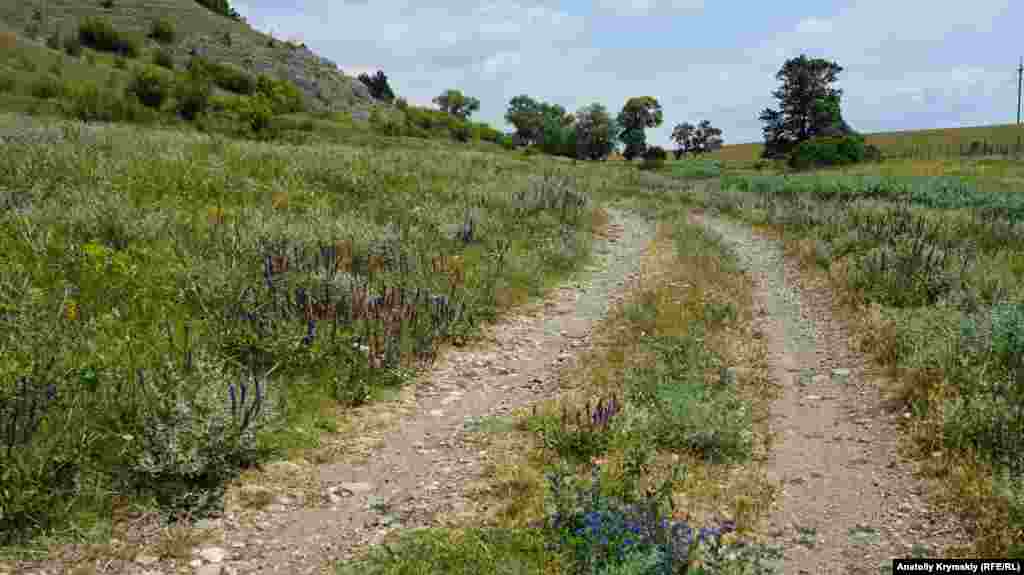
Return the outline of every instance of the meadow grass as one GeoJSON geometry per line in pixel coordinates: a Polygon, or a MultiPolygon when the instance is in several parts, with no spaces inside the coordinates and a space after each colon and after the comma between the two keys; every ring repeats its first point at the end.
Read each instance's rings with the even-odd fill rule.
{"type": "Polygon", "coordinates": [[[695,203],[780,233],[790,254],[797,255],[809,271],[827,277],[856,322],[863,349],[889,369],[895,383],[887,390],[911,418],[908,428],[915,452],[926,460],[925,468],[944,484],[941,497],[962,510],[974,533],[974,548],[948,552],[981,556],[1022,556],[1024,552],[1024,488],[1019,479],[1024,463],[1024,320],[1024,242],[1024,197],[1017,186],[1005,186],[999,178],[1020,168],[1005,161],[917,162],[900,161],[799,175],[727,176],[715,185],[690,190],[695,203]]]}
{"type": "Polygon", "coordinates": [[[579,168],[541,158],[467,150],[455,155],[446,147],[410,149],[387,139],[372,147],[245,142],[180,130],[94,125],[3,115],[0,124],[5,153],[0,161],[3,249],[0,276],[0,320],[3,324],[0,403],[5,424],[1,454],[6,475],[0,528],[5,544],[39,533],[78,534],[102,529],[125,503],[198,516],[217,508],[224,483],[253,463],[313,446],[334,420],[323,404],[357,405],[404,381],[433,358],[440,343],[467,341],[481,324],[544,290],[588,261],[593,229],[605,216],[596,204],[618,185],[631,186],[621,171],[579,168]]]}
{"type": "MultiPolygon", "coordinates": [[[[512,425],[495,426],[478,441],[496,460],[484,481],[466,488],[490,511],[469,525],[404,533],[371,552],[364,562],[339,567],[338,572],[398,573],[676,573],[686,565],[701,563],[714,572],[768,572],[775,550],[760,545],[751,537],[775,496],[757,465],[767,451],[767,406],[774,394],[764,372],[765,350],[751,335],[751,288],[735,260],[717,238],[676,215],[659,226],[658,240],[635,292],[602,323],[594,346],[563,379],[561,396],[519,413],[512,425]],[[721,370],[730,365],[739,375],[734,386],[721,384],[721,370]]],[[[661,197],[662,207],[679,202],[661,197]]]]}

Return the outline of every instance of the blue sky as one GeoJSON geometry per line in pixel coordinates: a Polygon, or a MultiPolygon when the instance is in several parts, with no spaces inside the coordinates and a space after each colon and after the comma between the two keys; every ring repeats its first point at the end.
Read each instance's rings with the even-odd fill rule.
{"type": "Polygon", "coordinates": [[[776,103],[769,93],[778,85],[774,76],[785,60],[803,53],[834,60],[845,68],[837,83],[844,91],[843,116],[856,129],[867,132],[1009,123],[1015,121],[1017,100],[1016,64],[1024,51],[1024,2],[1011,0],[879,0],[809,1],[597,0],[593,2],[540,0],[297,0],[288,4],[275,0],[233,0],[232,4],[254,27],[283,39],[299,39],[351,75],[383,69],[396,93],[422,106],[446,89],[456,88],[481,100],[481,108],[474,118],[508,130],[503,118],[509,99],[522,93],[573,110],[598,101],[616,113],[630,96],[655,96],[663,107],[665,124],[648,132],[648,143],[668,146],[672,126],[685,121],[693,123],[706,119],[723,129],[727,144],[761,140],[759,111],[776,103]]]}

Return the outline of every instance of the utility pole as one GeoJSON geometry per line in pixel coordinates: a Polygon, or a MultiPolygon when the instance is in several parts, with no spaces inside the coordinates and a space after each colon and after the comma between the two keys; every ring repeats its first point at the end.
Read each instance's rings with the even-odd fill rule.
{"type": "Polygon", "coordinates": [[[1021,58],[1021,61],[1017,71],[1018,71],[1018,100],[1017,121],[1018,127],[1021,122],[1021,101],[1022,83],[1022,79],[1024,79],[1024,58],[1021,58]]]}
{"type": "Polygon", "coordinates": [[[1018,134],[1017,143],[1015,149],[1015,157],[1019,157],[1022,149],[1022,139],[1020,134],[1021,114],[1022,92],[1022,80],[1024,80],[1024,57],[1022,57],[1018,67],[1018,101],[1017,118],[1018,134]]]}

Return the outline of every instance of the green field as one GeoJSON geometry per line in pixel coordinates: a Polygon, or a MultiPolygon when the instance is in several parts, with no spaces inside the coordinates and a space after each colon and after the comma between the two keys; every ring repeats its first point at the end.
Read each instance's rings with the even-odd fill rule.
{"type": "MultiPolygon", "coordinates": [[[[886,155],[892,157],[907,157],[917,159],[939,159],[972,154],[971,145],[975,142],[980,143],[972,153],[977,156],[988,155],[998,156],[1009,155],[1024,156],[1024,128],[1015,124],[1004,125],[884,132],[865,134],[866,142],[879,148],[886,155]]],[[[759,159],[764,146],[759,143],[725,145],[712,156],[723,161],[744,162],[753,162],[759,159]]]]}
{"type": "MultiPolygon", "coordinates": [[[[1022,128],[1003,126],[868,134],[887,157],[879,162],[798,173],[759,159],[760,144],[729,145],[705,158],[668,161],[655,169],[638,170],[638,162],[573,160],[486,141],[483,126],[362,100],[340,73],[327,80],[335,106],[258,114],[259,96],[215,92],[210,113],[188,122],[177,113],[178,91],[151,110],[124,90],[145,75],[157,46],[142,39],[143,54],[129,60],[87,48],[79,58],[45,47],[44,36],[99,13],[140,39],[154,19],[165,16],[184,32],[174,49],[179,70],[156,70],[171,87],[190,82],[180,68],[190,45],[205,46],[213,59],[250,69],[261,59],[279,67],[297,47],[284,45],[188,0],[118,2],[103,10],[98,3],[48,2],[37,41],[25,36],[40,1],[0,5],[0,519],[0,574],[16,559],[45,556],[68,542],[106,545],[142,514],[190,520],[214,514],[242,473],[279,459],[309,460],[350,411],[386,403],[449,347],[478,344],[481,328],[538,299],[591,264],[613,207],[649,217],[660,225],[651,256],[666,273],[648,279],[601,325],[608,342],[571,373],[571,394],[489,426],[495,436],[508,433],[492,489],[479,496],[499,509],[488,524],[406,533],[395,547],[377,547],[363,573],[508,572],[507,564],[565,574],[591,567],[595,548],[611,556],[607,542],[580,534],[599,518],[616,528],[614,545],[627,545],[628,531],[698,512],[708,526],[732,523],[749,536],[769,506],[772,491],[754,476],[764,435],[757,419],[771,399],[764,381],[712,392],[704,383],[753,357],[751,281],[719,238],[687,221],[696,208],[779,234],[792,258],[831,289],[853,321],[860,349],[894,377],[889,394],[907,418],[905,445],[972,533],[972,547],[948,554],[1023,557],[1024,548],[1024,163],[1012,156],[1022,128]],[[616,426],[581,426],[578,414],[612,392],[630,405],[616,426]],[[120,122],[99,122],[88,105],[118,111],[120,122]],[[589,479],[594,460],[615,471],[589,479]],[[550,487],[582,507],[548,499],[550,487]],[[549,519],[563,522],[550,531],[529,527],[549,519]],[[351,112],[373,108],[372,120],[355,120],[351,112]],[[689,507],[665,511],[674,494],[689,507]]],[[[601,573],[644,572],[667,546],[658,547],[601,573]]],[[[716,560],[764,549],[715,546],[716,560]]]]}

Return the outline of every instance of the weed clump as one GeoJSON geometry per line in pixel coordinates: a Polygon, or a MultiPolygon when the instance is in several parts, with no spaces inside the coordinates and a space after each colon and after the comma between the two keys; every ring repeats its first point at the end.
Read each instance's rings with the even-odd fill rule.
{"type": "Polygon", "coordinates": [[[137,57],[139,53],[139,44],[137,40],[117,31],[115,27],[105,18],[97,17],[86,18],[79,26],[78,35],[81,44],[100,51],[104,51],[131,58],[137,57]]]}

